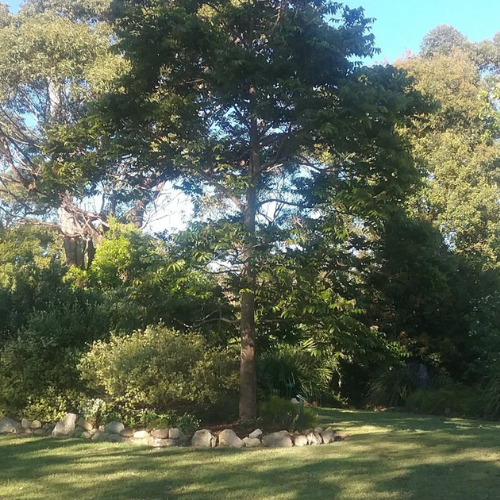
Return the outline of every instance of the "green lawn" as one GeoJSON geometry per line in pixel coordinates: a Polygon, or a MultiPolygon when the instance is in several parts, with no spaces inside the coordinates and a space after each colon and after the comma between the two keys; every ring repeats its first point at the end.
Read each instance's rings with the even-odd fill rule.
{"type": "Polygon", "coordinates": [[[133,500],[146,499],[337,499],[362,500],[393,499],[416,500],[443,499],[500,499],[500,424],[484,422],[416,416],[407,414],[330,410],[322,409],[320,413],[321,426],[331,425],[352,437],[339,443],[306,448],[242,450],[153,449],[133,447],[125,444],[89,443],[73,439],[69,440],[5,437],[0,437],[0,499],[40,500],[101,499],[133,500]]]}

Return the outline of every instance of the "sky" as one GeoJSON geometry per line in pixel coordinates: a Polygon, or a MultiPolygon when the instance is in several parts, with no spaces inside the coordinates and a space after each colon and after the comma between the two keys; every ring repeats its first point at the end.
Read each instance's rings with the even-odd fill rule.
{"type": "Polygon", "coordinates": [[[496,0],[476,0],[472,2],[468,0],[346,0],[347,5],[352,8],[360,6],[364,8],[366,17],[375,18],[372,28],[372,32],[375,36],[376,45],[381,49],[381,53],[374,58],[379,61],[392,62],[399,57],[404,57],[406,50],[418,52],[423,36],[439,24],[447,24],[453,26],[473,42],[491,38],[500,30],[500,2],[496,0]]]}
{"type": "MultiPolygon", "coordinates": [[[[471,41],[479,41],[491,37],[500,30],[500,0],[476,0],[472,2],[468,0],[343,0],[351,8],[362,6],[365,10],[365,16],[375,19],[372,30],[375,36],[376,44],[382,52],[374,58],[379,62],[393,62],[396,58],[404,56],[407,49],[413,52],[418,52],[421,41],[424,35],[439,24],[448,24],[453,26],[461,32],[471,41]]],[[[7,1],[12,12],[16,12],[21,2],[17,0],[7,1]]]]}
{"type": "MultiPolygon", "coordinates": [[[[374,18],[372,29],[376,45],[381,51],[372,62],[390,63],[400,57],[404,57],[406,51],[418,52],[423,36],[439,24],[452,25],[473,42],[493,37],[500,29],[500,0],[494,0],[432,0],[343,0],[349,7],[354,8],[362,6],[365,10],[365,17],[374,18]]],[[[160,226],[169,227],[182,225],[178,221],[189,217],[190,208],[186,208],[185,200],[175,196],[165,196],[165,202],[168,206],[161,207],[157,213],[162,220],[152,220],[150,224],[158,230],[160,226]]],[[[17,12],[21,0],[6,0],[12,12],[17,12]]]]}

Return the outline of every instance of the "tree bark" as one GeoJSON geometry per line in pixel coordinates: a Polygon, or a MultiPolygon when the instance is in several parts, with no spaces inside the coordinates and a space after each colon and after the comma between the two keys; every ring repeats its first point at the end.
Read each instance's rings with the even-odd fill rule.
{"type": "Polygon", "coordinates": [[[245,235],[243,251],[242,289],[241,296],[241,320],[240,324],[241,340],[240,383],[240,390],[239,413],[240,419],[245,420],[255,419],[257,415],[256,391],[257,387],[256,370],[255,335],[255,305],[256,275],[254,262],[257,196],[256,175],[259,168],[259,150],[256,124],[253,122],[251,138],[251,156],[249,164],[249,184],[247,189],[246,202],[243,217],[243,224],[245,235]]]}

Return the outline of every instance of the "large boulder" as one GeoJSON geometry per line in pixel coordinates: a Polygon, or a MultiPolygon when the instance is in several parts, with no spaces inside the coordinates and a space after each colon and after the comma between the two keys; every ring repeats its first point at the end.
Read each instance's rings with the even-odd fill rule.
{"type": "Polygon", "coordinates": [[[153,442],[153,447],[174,447],[179,446],[181,445],[181,441],[179,439],[159,438],[155,438],[153,442]]]}
{"type": "Polygon", "coordinates": [[[25,431],[29,430],[31,426],[32,422],[29,420],[25,418],[24,417],[21,421],[21,428],[25,431]]]}
{"type": "Polygon", "coordinates": [[[136,439],[146,439],[152,436],[145,430],[140,430],[135,432],[134,431],[133,438],[136,439]]]}
{"type": "Polygon", "coordinates": [[[306,435],[306,437],[309,445],[318,445],[323,444],[323,440],[320,434],[314,431],[310,432],[306,435]]]}
{"type": "Polygon", "coordinates": [[[168,431],[168,436],[166,436],[170,439],[179,439],[182,433],[182,431],[178,428],[170,428],[168,431]]]}
{"type": "Polygon", "coordinates": [[[203,429],[195,432],[192,438],[191,443],[191,447],[206,448],[215,447],[217,442],[217,438],[209,430],[203,429]]]}
{"type": "Polygon", "coordinates": [[[292,447],[293,445],[292,439],[289,433],[285,433],[282,431],[267,435],[263,437],[262,442],[265,446],[270,447],[292,447]]]}
{"type": "Polygon", "coordinates": [[[104,432],[111,434],[120,434],[120,433],[125,427],[123,423],[118,421],[111,421],[105,425],[104,432]]]}
{"type": "Polygon", "coordinates": [[[88,432],[93,429],[93,424],[82,417],[80,417],[77,421],[77,426],[88,432]]]}
{"type": "Polygon", "coordinates": [[[246,447],[251,448],[259,447],[263,445],[262,444],[259,438],[258,438],[247,437],[243,438],[243,443],[244,441],[246,447]]]}
{"type": "Polygon", "coordinates": [[[245,444],[242,439],[239,438],[234,431],[230,429],[227,429],[222,431],[219,435],[219,447],[234,448],[240,448],[246,445],[245,444]]]}
{"type": "Polygon", "coordinates": [[[75,413],[67,413],[65,418],[61,421],[57,422],[51,434],[56,437],[61,437],[68,436],[73,433],[76,427],[76,424],[78,417],[75,413]]]}
{"type": "Polygon", "coordinates": [[[36,430],[42,428],[42,423],[38,420],[33,420],[30,427],[32,430],[36,430]]]}
{"type": "Polygon", "coordinates": [[[298,434],[293,436],[293,441],[295,446],[302,447],[308,445],[308,441],[307,437],[301,434],[298,434]]]}
{"type": "Polygon", "coordinates": [[[257,429],[255,430],[249,434],[248,438],[261,438],[263,434],[263,431],[259,429],[257,429]]]}
{"type": "MultiPolygon", "coordinates": [[[[157,439],[168,439],[169,437],[169,429],[167,428],[163,428],[165,429],[156,429],[150,432],[151,436],[157,439]]],[[[177,435],[177,438],[171,438],[173,439],[177,439],[178,437],[177,435]]]]}
{"type": "Polygon", "coordinates": [[[21,423],[7,417],[0,419],[0,434],[3,433],[16,433],[20,431],[21,429],[21,423]]]}
{"type": "Polygon", "coordinates": [[[149,433],[147,437],[142,437],[124,438],[130,443],[135,445],[144,446],[153,446],[155,440],[151,435],[150,437],[149,433]]]}
{"type": "Polygon", "coordinates": [[[323,443],[325,444],[329,444],[334,442],[335,438],[335,431],[331,430],[332,429],[327,429],[321,433],[321,437],[323,438],[323,443]]]}

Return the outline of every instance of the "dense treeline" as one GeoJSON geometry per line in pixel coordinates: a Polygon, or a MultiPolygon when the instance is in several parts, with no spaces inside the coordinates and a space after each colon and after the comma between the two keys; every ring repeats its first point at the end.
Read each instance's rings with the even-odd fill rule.
{"type": "Polygon", "coordinates": [[[414,410],[496,417],[499,410],[500,292],[498,189],[500,40],[471,43],[452,27],[438,26],[423,39],[421,52],[391,65],[366,67],[358,61],[377,52],[364,11],[324,1],[203,2],[27,0],[16,16],[3,6],[0,17],[0,135],[0,412],[48,419],[68,408],[130,419],[172,411],[193,413],[206,418],[231,418],[238,415],[254,419],[258,402],[274,394],[289,398],[299,393],[322,403],[409,407],[414,410]],[[164,191],[179,189],[192,201],[193,216],[184,230],[154,234],[143,229],[164,191]]]}

